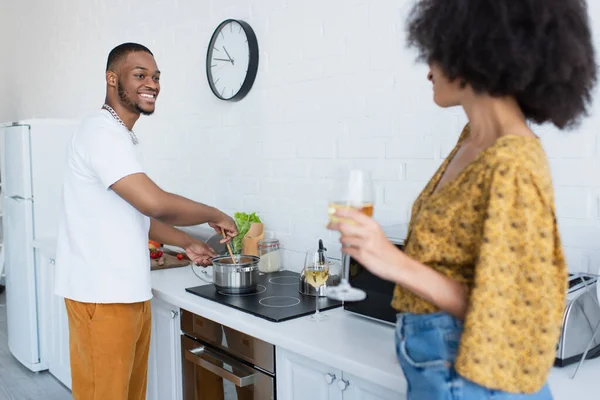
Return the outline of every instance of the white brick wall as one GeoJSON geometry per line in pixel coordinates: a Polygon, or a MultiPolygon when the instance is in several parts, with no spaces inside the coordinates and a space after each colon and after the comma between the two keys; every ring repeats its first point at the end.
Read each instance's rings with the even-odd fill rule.
{"type": "MultiPolygon", "coordinates": [[[[0,64],[0,122],[33,117],[80,117],[99,107],[104,97],[104,68],[108,52],[115,44],[135,40],[151,48],[164,75],[156,115],[141,118],[136,127],[148,174],[166,189],[231,211],[259,211],[269,229],[275,231],[287,249],[291,267],[318,238],[324,238],[331,248],[337,248],[336,237],[325,230],[327,201],[338,169],[352,164],[372,171],[377,187],[376,218],[385,225],[407,221],[411,203],[454,144],[465,121],[461,110],[439,110],[432,102],[426,66],[413,64],[415,54],[404,47],[403,19],[413,0],[321,0],[287,1],[261,0],[145,1],[137,0],[51,1],[23,0],[4,4],[0,18],[0,35],[3,58],[0,64]],[[242,18],[252,25],[259,39],[260,67],[254,89],[239,103],[217,101],[208,88],[204,66],[207,44],[215,27],[226,18],[242,18]]],[[[571,270],[600,269],[600,144],[598,131],[600,103],[598,98],[591,117],[574,133],[560,133],[546,126],[537,128],[549,155],[555,180],[560,226],[571,270]]],[[[590,2],[591,17],[600,25],[600,2],[590,2]]]]}

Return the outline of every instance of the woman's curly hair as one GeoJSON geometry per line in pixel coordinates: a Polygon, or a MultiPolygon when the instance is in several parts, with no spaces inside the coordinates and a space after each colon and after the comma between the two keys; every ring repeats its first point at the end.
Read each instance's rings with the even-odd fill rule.
{"type": "Polygon", "coordinates": [[[575,126],[581,117],[587,114],[587,108],[591,101],[591,93],[596,81],[596,65],[587,12],[587,6],[584,0],[420,0],[414,7],[408,19],[408,44],[419,49],[419,59],[437,63],[451,80],[460,79],[469,84],[477,93],[487,93],[492,96],[514,96],[526,117],[538,123],[550,121],[560,128],[575,126]]]}

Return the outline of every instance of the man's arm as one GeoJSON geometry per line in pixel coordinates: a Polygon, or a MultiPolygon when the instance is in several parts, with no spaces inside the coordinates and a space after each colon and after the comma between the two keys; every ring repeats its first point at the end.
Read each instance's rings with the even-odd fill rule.
{"type": "Polygon", "coordinates": [[[182,226],[189,226],[210,223],[213,228],[217,226],[224,229],[228,237],[234,237],[237,233],[237,228],[233,220],[227,215],[217,209],[172,193],[166,192],[156,185],[146,174],[136,173],[125,177],[114,183],[110,188],[143,214],[169,225],[182,226]]]}
{"type": "Polygon", "coordinates": [[[211,265],[211,259],[216,256],[214,250],[205,243],[194,238],[172,226],[151,218],[151,222],[149,234],[149,238],[160,243],[177,246],[184,249],[189,259],[196,264],[204,266],[211,265]]]}
{"type": "Polygon", "coordinates": [[[176,246],[184,249],[191,245],[193,238],[184,232],[174,227],[164,223],[151,217],[151,223],[149,233],[149,238],[157,242],[168,245],[176,246]]]}

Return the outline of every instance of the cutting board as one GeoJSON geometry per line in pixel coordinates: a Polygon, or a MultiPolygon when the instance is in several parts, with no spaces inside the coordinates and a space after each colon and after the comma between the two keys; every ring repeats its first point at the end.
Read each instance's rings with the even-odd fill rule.
{"type": "Polygon", "coordinates": [[[151,270],[155,270],[171,268],[182,267],[190,265],[190,261],[187,257],[181,260],[177,259],[176,257],[170,254],[163,253],[164,260],[164,264],[159,266],[157,259],[151,259],[151,270]]]}

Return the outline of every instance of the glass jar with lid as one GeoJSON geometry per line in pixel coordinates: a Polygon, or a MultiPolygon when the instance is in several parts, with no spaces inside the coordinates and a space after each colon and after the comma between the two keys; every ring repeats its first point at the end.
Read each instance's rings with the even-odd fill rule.
{"type": "Polygon", "coordinates": [[[274,238],[266,238],[258,241],[258,254],[260,258],[259,265],[259,271],[265,273],[275,272],[280,270],[281,266],[280,247],[280,243],[278,239],[274,238]]]}

